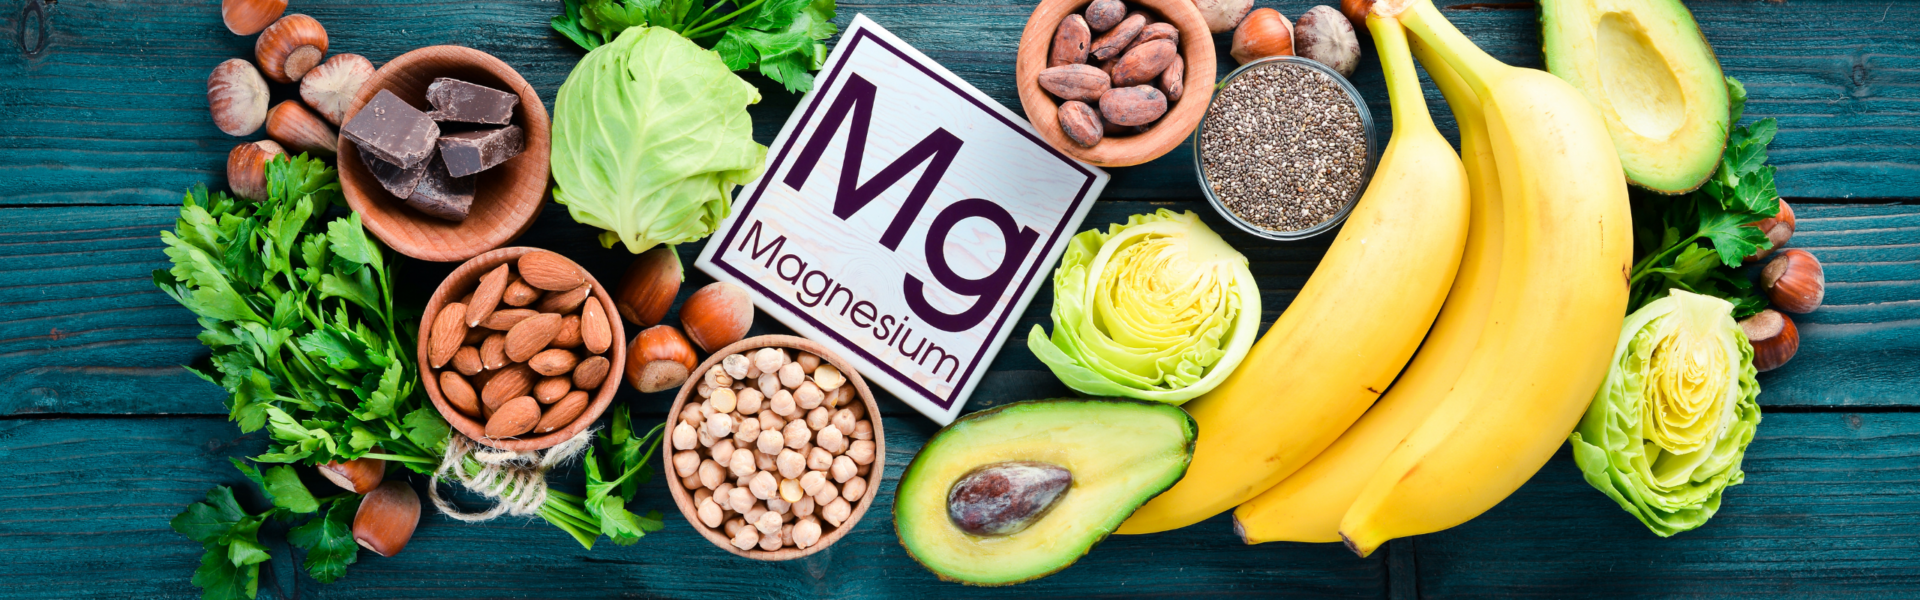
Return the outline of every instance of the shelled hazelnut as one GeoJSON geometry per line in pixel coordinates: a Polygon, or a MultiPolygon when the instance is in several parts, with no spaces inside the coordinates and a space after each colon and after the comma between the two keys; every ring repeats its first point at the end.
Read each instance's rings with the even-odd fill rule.
{"type": "Polygon", "coordinates": [[[845,374],[808,353],[770,347],[724,357],[715,366],[695,375],[701,388],[709,389],[703,401],[690,395],[670,433],[672,472],[693,498],[694,520],[705,527],[721,530],[734,548],[774,551],[784,547],[809,548],[849,518],[853,504],[865,498],[868,482],[855,473],[860,463],[873,461],[873,441],[850,440],[851,431],[872,431],[858,396],[821,391],[847,389],[845,374]],[[795,398],[802,398],[812,406],[802,410],[795,398]]]}
{"type": "Polygon", "coordinates": [[[256,60],[266,77],[280,83],[291,83],[299,81],[324,58],[328,45],[327,33],[318,21],[304,14],[292,14],[281,18],[265,28],[256,41],[256,60]]]}

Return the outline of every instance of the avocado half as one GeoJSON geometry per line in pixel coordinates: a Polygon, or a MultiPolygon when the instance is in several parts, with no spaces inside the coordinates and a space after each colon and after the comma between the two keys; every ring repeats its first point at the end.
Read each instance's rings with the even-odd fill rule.
{"type": "Polygon", "coordinates": [[[902,545],[917,561],[944,580],[982,586],[1009,585],[1043,577],[1070,566],[1115,529],[1140,506],[1169,488],[1184,475],[1193,454],[1197,425],[1180,407],[1160,403],[1103,399],[1065,399],[1020,402],[964,416],[936,433],[908,466],[897,485],[894,526],[902,545]],[[979,468],[1010,461],[1030,461],[1056,465],[1072,473],[1072,483],[1049,508],[1023,530],[1001,536],[978,536],[963,531],[948,515],[948,498],[955,483],[979,468]]]}
{"type": "Polygon", "coordinates": [[[1719,163],[1729,132],[1729,98],[1725,78],[1714,54],[1688,9],[1678,0],[1541,0],[1542,38],[1547,70],[1583,91],[1602,113],[1630,183],[1658,192],[1676,195],[1694,190],[1710,177],[1719,163]]]}

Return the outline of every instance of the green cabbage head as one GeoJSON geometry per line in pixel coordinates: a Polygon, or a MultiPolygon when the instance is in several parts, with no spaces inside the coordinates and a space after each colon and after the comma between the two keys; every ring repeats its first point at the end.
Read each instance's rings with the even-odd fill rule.
{"type": "Polygon", "coordinates": [[[1649,303],[1626,319],[1608,376],[1570,440],[1575,459],[1586,480],[1663,538],[1701,526],[1717,512],[1725,488],[1742,482],[1741,460],[1761,418],[1751,344],[1731,315],[1734,306],[1725,300],[1675,289],[1667,297],[1649,303]]]}
{"type": "Polygon", "coordinates": [[[732,73],[718,55],[665,28],[639,26],[626,29],[617,39],[586,54],[559,89],[553,120],[551,165],[555,200],[567,206],[576,222],[608,230],[599,237],[606,248],[622,242],[631,253],[641,253],[658,244],[676,244],[706,238],[730,212],[730,192],[760,175],[767,149],[752,139],[752,126],[746,107],[761,100],[756,88],[732,73]]]}
{"type": "Polygon", "coordinates": [[[1247,259],[1202,223],[1193,212],[1177,213],[1162,208],[1154,214],[1136,215],[1102,233],[1096,229],[1080,233],[1071,240],[1054,275],[1053,335],[1036,324],[1028,338],[1029,347],[1063,382],[1081,393],[1179,404],[1215,388],[1247,354],[1258,333],[1261,302],[1247,259]]]}

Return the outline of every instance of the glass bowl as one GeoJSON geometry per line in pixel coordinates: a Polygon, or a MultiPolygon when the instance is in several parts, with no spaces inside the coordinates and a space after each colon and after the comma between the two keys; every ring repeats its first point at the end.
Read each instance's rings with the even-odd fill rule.
{"type": "Polygon", "coordinates": [[[1192,134],[1194,163],[1202,191],[1209,203],[1228,221],[1243,231],[1262,238],[1279,241],[1297,241],[1309,239],[1336,228],[1346,219],[1369,184],[1380,150],[1375,125],[1367,105],[1357,89],[1340,73],[1315,61],[1295,56],[1276,56],[1256,60],[1234,69],[1214,87],[1215,93],[1199,125],[1192,134]],[[1337,213],[1321,222],[1303,229],[1287,231],[1269,229],[1249,222],[1230,210],[1213,192],[1204,163],[1201,139],[1213,114],[1213,102],[1218,100],[1218,91],[1222,90],[1242,73],[1274,63],[1289,63],[1321,72],[1331,77],[1349,97],[1357,110],[1366,143],[1365,163],[1361,172],[1361,183],[1337,213]]]}

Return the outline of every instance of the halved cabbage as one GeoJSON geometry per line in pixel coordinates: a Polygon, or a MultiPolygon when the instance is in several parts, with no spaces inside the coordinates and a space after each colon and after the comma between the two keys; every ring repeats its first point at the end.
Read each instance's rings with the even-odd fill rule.
{"type": "Polygon", "coordinates": [[[1065,384],[1082,393],[1180,404],[1214,388],[1240,363],[1257,337],[1261,310],[1259,293],[1245,258],[1201,222],[1196,214],[1162,209],[1153,214],[1131,216],[1127,223],[1112,225],[1105,234],[1096,229],[1080,233],[1071,240],[1054,275],[1053,335],[1036,324],[1028,338],[1029,347],[1065,384]]]}
{"type": "Polygon", "coordinates": [[[1585,479],[1662,538],[1701,526],[1718,510],[1724,489],[1744,480],[1739,464],[1761,418],[1756,398],[1759,392],[1751,345],[1731,314],[1734,306],[1725,300],[1675,289],[1666,297],[1650,303],[1628,317],[1608,376],[1571,439],[1575,459],[1585,479]]]}

